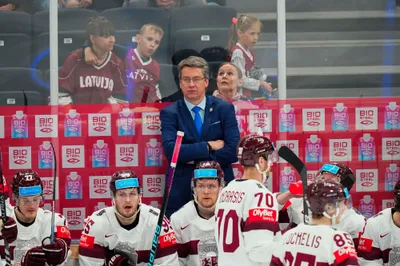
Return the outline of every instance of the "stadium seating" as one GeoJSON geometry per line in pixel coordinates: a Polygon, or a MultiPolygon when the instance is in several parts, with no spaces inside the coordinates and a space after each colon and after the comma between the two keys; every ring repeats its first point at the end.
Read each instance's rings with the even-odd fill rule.
{"type": "Polygon", "coordinates": [[[0,76],[2,77],[0,80],[0,106],[15,105],[28,106],[34,105],[38,105],[47,104],[46,100],[49,94],[49,90],[36,81],[35,78],[41,79],[42,77],[41,71],[33,69],[25,68],[0,68],[0,76]]]}
{"type": "Polygon", "coordinates": [[[228,38],[228,28],[200,28],[198,29],[182,29],[177,31],[175,37],[175,41],[174,52],[179,51],[185,49],[193,49],[199,52],[206,48],[215,47],[226,47],[228,38]]]}
{"type": "Polygon", "coordinates": [[[168,64],[160,64],[160,73],[161,77],[160,90],[162,97],[165,97],[170,95],[178,91],[178,87],[175,81],[173,69],[177,67],[176,66],[168,64]]]}
{"type": "Polygon", "coordinates": [[[29,67],[31,60],[31,16],[25,13],[19,12],[5,12],[0,12],[0,67],[29,67]]]}

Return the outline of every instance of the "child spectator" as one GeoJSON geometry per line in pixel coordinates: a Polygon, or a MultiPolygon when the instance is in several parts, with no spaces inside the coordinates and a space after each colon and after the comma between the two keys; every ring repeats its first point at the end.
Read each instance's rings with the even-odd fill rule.
{"type": "MultiPolygon", "coordinates": [[[[129,102],[156,102],[162,99],[159,88],[160,72],[160,65],[152,57],[160,45],[163,35],[163,30],[158,26],[154,24],[145,24],[141,29],[139,34],[136,35],[137,48],[130,48],[128,51],[125,59],[128,88],[126,98],[129,102]]],[[[85,57],[87,62],[90,63],[96,62],[95,54],[89,48],[85,48],[85,57]]]]}
{"type": "Polygon", "coordinates": [[[255,64],[255,55],[251,50],[256,44],[258,40],[261,28],[261,24],[260,20],[254,17],[246,15],[241,15],[238,19],[233,17],[232,21],[233,23],[230,29],[228,47],[228,51],[231,51],[231,62],[238,66],[241,70],[244,78],[242,88],[241,94],[246,97],[251,98],[255,96],[255,92],[262,88],[269,94],[273,92],[273,90],[270,83],[262,80],[257,80],[249,77],[250,71],[255,64]]]}
{"type": "Polygon", "coordinates": [[[125,69],[122,61],[112,52],[115,42],[114,32],[115,30],[113,24],[104,17],[92,18],[87,27],[86,31],[91,43],[91,49],[96,55],[98,61],[98,65],[87,65],[83,59],[83,49],[79,49],[71,54],[66,60],[60,72],[59,79],[59,85],[60,89],[59,96],[59,104],[68,104],[72,103],[77,104],[100,104],[121,102],[125,100],[126,88],[124,81],[124,77],[125,69]]]}

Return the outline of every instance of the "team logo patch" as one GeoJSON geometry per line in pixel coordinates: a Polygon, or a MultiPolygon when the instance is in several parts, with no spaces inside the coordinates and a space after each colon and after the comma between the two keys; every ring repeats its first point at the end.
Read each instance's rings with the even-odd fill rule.
{"type": "Polygon", "coordinates": [[[85,234],[81,234],[83,235],[81,236],[79,246],[85,248],[93,248],[94,246],[94,241],[95,237],[90,235],[85,234]]]}
{"type": "Polygon", "coordinates": [[[339,263],[350,257],[352,257],[357,258],[357,254],[355,248],[351,246],[346,246],[348,247],[343,247],[338,250],[334,252],[334,256],[335,256],[337,262],[339,263]]]}
{"type": "Polygon", "coordinates": [[[361,251],[366,252],[370,252],[372,248],[372,244],[373,240],[372,239],[364,238],[360,238],[359,243],[358,250],[361,251]]]}
{"type": "Polygon", "coordinates": [[[160,236],[159,244],[161,248],[166,248],[177,244],[177,242],[176,237],[174,232],[170,232],[170,233],[160,236]]]}
{"type": "Polygon", "coordinates": [[[277,215],[276,210],[265,208],[254,208],[249,210],[249,214],[248,221],[251,222],[275,222],[277,219],[277,215]]]}
{"type": "Polygon", "coordinates": [[[59,238],[63,238],[70,239],[71,237],[71,235],[69,229],[65,226],[56,226],[57,233],[57,237],[59,238]]]}

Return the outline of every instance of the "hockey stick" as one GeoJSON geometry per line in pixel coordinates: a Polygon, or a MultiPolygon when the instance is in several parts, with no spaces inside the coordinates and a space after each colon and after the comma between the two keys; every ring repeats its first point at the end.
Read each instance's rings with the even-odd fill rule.
{"type": "Polygon", "coordinates": [[[53,191],[52,200],[52,209],[51,224],[51,228],[50,243],[52,244],[54,243],[55,235],[55,210],[56,192],[56,183],[57,169],[57,165],[56,154],[55,149],[52,143],[50,142],[51,147],[53,152],[54,166],[53,188],[52,193],[53,191]]]}
{"type": "Polygon", "coordinates": [[[153,238],[152,247],[150,253],[149,261],[147,265],[149,266],[153,266],[156,254],[160,235],[163,221],[167,206],[169,195],[171,189],[175,171],[179,155],[181,145],[184,134],[182,131],[178,131],[176,140],[168,173],[164,189],[164,193],[162,203],[158,220],[155,233],[153,238]]]}
{"type": "MultiPolygon", "coordinates": [[[[5,225],[7,218],[6,209],[5,194],[4,196],[5,191],[3,174],[2,167],[2,153],[0,149],[0,176],[2,180],[1,179],[0,190],[0,200],[1,218],[4,226],[4,223],[5,225]]],[[[11,260],[9,243],[5,240],[7,239],[3,239],[4,243],[5,253],[6,266],[11,266],[11,260]]]]}
{"type": "Polygon", "coordinates": [[[279,156],[284,159],[296,169],[296,170],[300,175],[303,187],[303,201],[304,223],[307,224],[309,223],[309,218],[308,207],[306,201],[305,195],[307,194],[307,170],[305,165],[300,159],[291,149],[286,146],[283,146],[279,149],[278,154],[279,156]]]}

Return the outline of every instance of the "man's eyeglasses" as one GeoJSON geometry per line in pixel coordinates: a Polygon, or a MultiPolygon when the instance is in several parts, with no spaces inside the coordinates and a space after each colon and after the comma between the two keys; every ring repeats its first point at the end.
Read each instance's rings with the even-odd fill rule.
{"type": "Polygon", "coordinates": [[[204,77],[192,77],[194,78],[186,77],[182,77],[181,80],[186,84],[190,84],[191,81],[193,81],[193,83],[198,84],[206,78],[204,77]]]}

